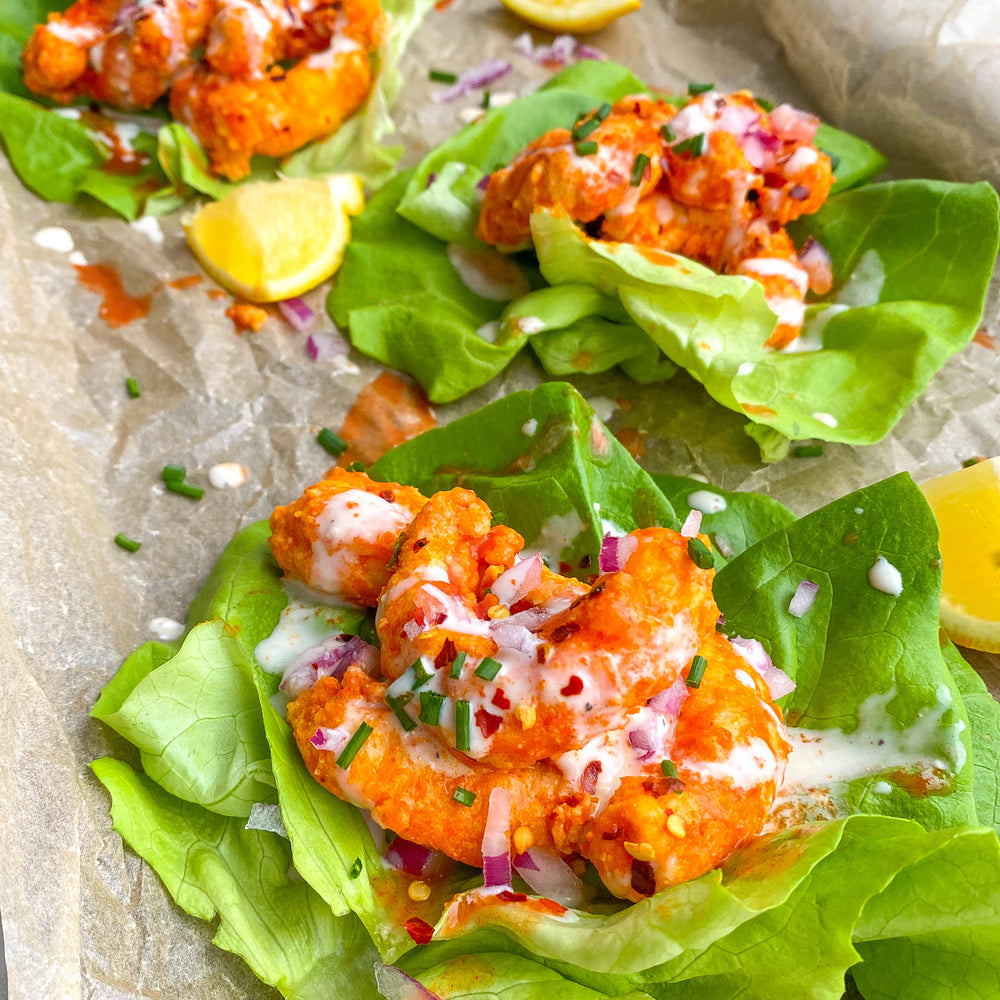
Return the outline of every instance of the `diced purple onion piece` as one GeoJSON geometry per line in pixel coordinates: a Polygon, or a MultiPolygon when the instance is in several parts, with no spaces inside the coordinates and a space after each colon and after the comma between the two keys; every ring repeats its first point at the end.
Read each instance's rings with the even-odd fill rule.
{"type": "Polygon", "coordinates": [[[607,54],[593,46],[585,43],[580,43],[576,46],[575,55],[578,60],[588,60],[603,61],[608,59],[607,54]]]}
{"type": "Polygon", "coordinates": [[[530,630],[520,623],[513,623],[508,619],[492,619],[489,624],[490,634],[500,649],[512,649],[529,655],[533,653],[538,646],[538,642],[530,630]]]}
{"type": "Polygon", "coordinates": [[[484,883],[485,887],[509,886],[511,882],[511,862],[508,854],[483,856],[483,865],[484,883]]]}
{"type": "Polygon", "coordinates": [[[389,866],[410,875],[420,877],[426,874],[435,852],[426,847],[397,836],[385,850],[384,859],[389,866]]]}
{"type": "Polygon", "coordinates": [[[369,676],[377,673],[378,651],[357,636],[338,635],[329,637],[318,645],[310,647],[293,660],[285,670],[279,688],[290,698],[313,686],[320,677],[332,676],[340,680],[351,664],[358,664],[369,676]]]}
{"type": "Polygon", "coordinates": [[[689,690],[683,676],[679,674],[671,686],[650,698],[647,704],[649,708],[666,715],[676,717],[679,713],[681,707],[688,696],[689,690]]]}
{"type": "Polygon", "coordinates": [[[628,734],[629,742],[637,757],[641,761],[646,762],[657,756],[664,756],[666,743],[674,728],[673,721],[665,714],[656,713],[652,714],[646,713],[642,717],[642,722],[629,729],[628,734]]]}
{"type": "Polygon", "coordinates": [[[699,510],[692,509],[687,516],[680,532],[681,536],[687,538],[691,538],[696,537],[700,530],[702,521],[703,513],[699,510]]]}
{"type": "Polygon", "coordinates": [[[517,563],[498,577],[490,589],[502,604],[509,607],[515,604],[540,584],[542,573],[542,562],[540,554],[535,554],[530,558],[517,563]]]}
{"type": "Polygon", "coordinates": [[[735,636],[730,639],[731,644],[736,651],[749,665],[755,669],[767,685],[772,699],[777,699],[794,690],[796,685],[787,674],[775,665],[761,643],[755,639],[746,639],[739,636],[735,636]]]}
{"type": "Polygon", "coordinates": [[[485,62],[480,65],[461,74],[456,82],[446,89],[434,92],[431,99],[438,103],[448,103],[464,96],[472,90],[480,89],[495,81],[508,73],[512,69],[511,65],[507,60],[493,59],[485,62]]]}
{"type": "Polygon", "coordinates": [[[511,809],[511,796],[508,790],[498,786],[491,789],[481,848],[484,861],[484,877],[486,886],[505,885],[510,884],[509,843],[509,833],[511,809]]]}
{"type": "Polygon", "coordinates": [[[376,961],[374,968],[376,987],[386,1000],[442,1000],[440,995],[427,989],[420,982],[397,967],[376,961]]]}
{"type": "Polygon", "coordinates": [[[488,187],[491,175],[492,174],[486,174],[478,181],[476,186],[478,190],[482,191],[486,191],[488,187]]]}
{"type": "Polygon", "coordinates": [[[810,188],[805,185],[795,185],[790,189],[789,194],[790,197],[795,200],[805,200],[809,198],[810,194],[810,188]]]}
{"type": "Polygon", "coordinates": [[[315,311],[302,299],[297,297],[293,297],[277,302],[278,309],[286,321],[295,329],[300,332],[309,332],[315,323],[316,317],[315,311]]]}
{"type": "Polygon", "coordinates": [[[825,294],[830,291],[833,283],[833,275],[832,260],[829,253],[823,245],[813,237],[809,237],[798,254],[799,265],[806,271],[809,281],[809,288],[817,294],[825,294]]]}
{"type": "Polygon", "coordinates": [[[819,590],[819,585],[811,581],[802,580],[798,585],[789,605],[788,612],[795,617],[801,617],[807,613],[814,603],[819,590]]]}
{"type": "Polygon", "coordinates": [[[310,743],[317,749],[339,753],[347,743],[351,734],[341,727],[332,728],[328,727],[318,727],[310,739],[310,743]]]}
{"type": "Polygon", "coordinates": [[[306,345],[307,352],[312,360],[320,362],[327,361],[345,355],[348,350],[348,344],[339,333],[327,331],[310,333],[306,345]]]}
{"type": "Polygon", "coordinates": [[[633,535],[617,536],[606,534],[603,538],[598,560],[598,568],[600,573],[615,572],[620,571],[638,547],[638,541],[633,535]]]}
{"type": "Polygon", "coordinates": [[[587,900],[587,891],[585,885],[564,860],[555,852],[532,847],[522,854],[515,856],[513,864],[516,871],[535,893],[567,906],[579,906],[587,900]]]}

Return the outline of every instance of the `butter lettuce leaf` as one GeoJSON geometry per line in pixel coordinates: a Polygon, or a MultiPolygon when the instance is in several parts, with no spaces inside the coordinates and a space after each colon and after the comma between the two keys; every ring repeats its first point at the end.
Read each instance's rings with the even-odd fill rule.
{"type": "MultiPolygon", "coordinates": [[[[220,915],[218,943],[244,956],[262,978],[301,1000],[373,996],[375,956],[397,965],[445,998],[728,1000],[772,1000],[776,992],[812,1000],[839,1000],[849,970],[865,1000],[905,996],[977,1000],[990,996],[1000,913],[1000,850],[995,829],[999,708],[952,647],[938,640],[937,605],[940,581],[936,527],[923,496],[907,475],[892,477],[798,519],[768,498],[731,494],[684,477],[650,477],[640,469],[569,386],[553,383],[506,398],[391,450],[370,470],[374,477],[408,482],[426,492],[459,484],[477,491],[537,548],[582,576],[592,573],[606,521],[623,530],[654,523],[678,526],[696,489],[722,497],[727,505],[702,519],[708,533],[728,534],[731,553],[715,580],[727,630],[758,638],[798,684],[783,702],[789,722],[857,743],[877,721],[889,754],[896,739],[913,758],[939,760],[918,782],[903,762],[835,789],[834,802],[851,813],[768,833],[733,853],[720,869],[634,904],[603,898],[586,910],[543,912],[513,900],[473,909],[462,920],[441,921],[432,943],[416,948],[400,925],[410,913],[400,881],[385,870],[362,813],[324,791],[307,773],[275,701],[279,677],[264,671],[253,652],[290,606],[261,521],[232,540],[193,606],[183,642],[148,645],[132,656],[106,690],[94,714],[127,723],[144,739],[148,715],[163,713],[166,727],[218,713],[212,670],[232,686],[230,712],[254,720],[254,741],[244,745],[246,781],[258,781],[264,802],[275,791],[289,839],[242,829],[242,819],[220,814],[208,793],[182,801],[166,788],[186,789],[191,769],[219,781],[237,724],[207,730],[185,750],[201,767],[177,759],[178,775],[155,770],[168,755],[142,750],[145,777],[112,760],[94,766],[113,794],[115,827],[156,869],[181,906],[205,920],[220,915]],[[870,587],[867,572],[880,554],[899,570],[904,586],[897,596],[870,587]],[[801,619],[788,614],[788,602],[801,578],[821,583],[817,600],[801,619]],[[261,940],[259,928],[280,919],[274,938],[261,940]],[[316,945],[305,950],[296,942],[311,935],[316,945]],[[213,713],[200,710],[204,690],[213,713]],[[290,860],[301,880],[287,878],[290,860]]],[[[481,883],[477,871],[459,868],[446,891],[466,891],[481,883]]],[[[365,614],[353,611],[330,628],[362,630],[365,614]]],[[[251,799],[233,782],[232,802],[251,799]]]]}

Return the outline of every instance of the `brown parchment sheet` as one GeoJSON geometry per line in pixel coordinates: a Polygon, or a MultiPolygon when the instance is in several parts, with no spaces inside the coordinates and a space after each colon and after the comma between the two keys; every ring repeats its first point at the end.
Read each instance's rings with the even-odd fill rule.
{"type": "MultiPolygon", "coordinates": [[[[46,998],[230,1000],[275,997],[238,959],[211,946],[211,928],[176,909],[156,878],[111,829],[106,796],[87,763],[121,745],[87,713],[125,655],[154,635],[151,621],[161,615],[178,621],[232,533],[296,495],[331,464],[313,438],[320,426],[339,427],[357,393],[380,369],[355,353],[350,371],[308,360],[303,336],[275,317],[256,334],[237,335],[208,279],[185,290],[161,284],[198,272],[175,216],[144,229],[87,209],[43,203],[21,186],[6,160],[0,157],[0,899],[11,1000],[46,998]],[[36,245],[34,236],[47,226],[63,227],[87,261],[113,263],[131,294],[154,294],[148,318],[114,329],[98,317],[99,297],[79,286],[68,253],[36,245]],[[186,465],[191,480],[207,486],[207,470],[218,462],[240,462],[249,475],[238,489],[208,489],[199,503],[163,491],[158,474],[168,461],[186,465]],[[116,531],[144,541],[134,556],[111,543],[116,531]],[[137,378],[143,395],[131,401],[122,388],[127,375],[137,378]]],[[[883,149],[901,172],[1000,183],[1000,9],[993,0],[959,3],[849,0],[645,0],[644,8],[586,39],[659,88],[682,88],[691,80],[741,87],[821,113],[834,125],[854,130],[883,149]]],[[[642,387],[615,373],[574,380],[585,396],[632,400],[631,410],[613,410],[610,426],[644,433],[644,464],[649,470],[701,475],[724,488],[768,492],[801,513],[900,470],[919,480],[956,468],[968,456],[1000,454],[999,355],[985,336],[952,358],[887,439],[866,449],[827,444],[823,459],[762,465],[740,417],[716,405],[683,373],[665,385],[642,387]]],[[[516,69],[491,90],[524,93],[547,73],[514,53],[511,43],[527,27],[492,0],[459,0],[426,17],[402,63],[407,80],[395,113],[409,163],[458,128],[479,95],[444,106],[430,101],[429,66],[459,71],[490,57],[510,58],[516,69]]],[[[540,379],[540,372],[527,353],[475,395],[435,411],[441,423],[540,379]]],[[[996,693],[1000,671],[995,657],[972,658],[996,693]]],[[[985,318],[990,329],[998,318],[995,289],[985,318]]],[[[308,297],[320,309],[324,288],[308,297]]]]}

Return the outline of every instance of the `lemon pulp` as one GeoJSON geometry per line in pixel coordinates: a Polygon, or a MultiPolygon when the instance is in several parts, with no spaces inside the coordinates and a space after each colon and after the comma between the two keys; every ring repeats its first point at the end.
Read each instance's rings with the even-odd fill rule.
{"type": "Polygon", "coordinates": [[[942,577],[941,625],[950,637],[961,645],[989,652],[1000,652],[1000,456],[926,481],[921,487],[938,520],[942,558],[942,577]]]}
{"type": "Polygon", "coordinates": [[[364,206],[363,183],[357,174],[340,174],[322,178],[293,178],[244,184],[219,201],[206,204],[181,221],[191,249],[208,274],[230,292],[254,302],[272,302],[301,294],[330,277],[340,265],[350,234],[350,216],[359,213],[364,206]]]}

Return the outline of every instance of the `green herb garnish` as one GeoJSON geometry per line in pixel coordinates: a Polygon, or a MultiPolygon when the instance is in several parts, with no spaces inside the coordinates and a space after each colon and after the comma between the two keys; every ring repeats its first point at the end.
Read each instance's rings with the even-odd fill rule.
{"type": "Polygon", "coordinates": [[[798,458],[811,457],[817,457],[822,455],[824,450],[822,445],[817,444],[815,445],[802,445],[796,446],[793,450],[793,455],[798,458]]]}
{"type": "Polygon", "coordinates": [[[477,797],[476,794],[460,786],[453,792],[452,798],[464,806],[471,807],[477,797]]]}
{"type": "Polygon", "coordinates": [[[692,96],[697,96],[707,92],[713,90],[715,86],[714,83],[699,83],[689,82],[688,87],[688,93],[692,96]]]}
{"type": "Polygon", "coordinates": [[[693,659],[690,666],[688,675],[685,682],[688,687],[695,688],[699,687],[705,671],[708,661],[704,656],[696,655],[693,659]]]}
{"type": "Polygon", "coordinates": [[[419,721],[426,725],[437,725],[439,721],[440,713],[445,700],[444,695],[431,691],[425,691],[420,693],[420,702],[419,721]]]}
{"type": "Polygon", "coordinates": [[[485,657],[476,668],[474,672],[476,676],[486,680],[493,680],[501,669],[502,664],[496,660],[489,657],[485,657]]]}
{"type": "Polygon", "coordinates": [[[650,162],[648,155],[640,153],[636,155],[633,165],[630,180],[630,186],[640,186],[650,162]]]}
{"type": "Polygon", "coordinates": [[[457,652],[457,654],[451,664],[449,670],[449,678],[456,679],[460,677],[461,671],[467,657],[467,653],[464,651],[457,652]]]}
{"type": "Polygon", "coordinates": [[[128,537],[121,532],[114,537],[114,543],[121,548],[133,553],[138,551],[141,547],[141,543],[128,537]]]}
{"type": "Polygon", "coordinates": [[[471,747],[471,707],[468,701],[460,699],[455,702],[456,716],[456,749],[462,752],[468,752],[471,747]]]}
{"type": "Polygon", "coordinates": [[[319,432],[316,437],[317,442],[328,452],[334,457],[338,457],[346,450],[349,444],[327,427],[323,427],[319,432]]]}
{"type": "Polygon", "coordinates": [[[704,133],[700,133],[684,140],[673,146],[673,150],[678,153],[685,153],[695,157],[702,155],[705,147],[706,137],[704,133]]]}
{"type": "Polygon", "coordinates": [[[430,81],[448,84],[452,84],[456,83],[458,79],[458,75],[452,72],[430,69],[428,75],[430,81]]]}
{"type": "Polygon", "coordinates": [[[128,377],[125,381],[125,386],[128,396],[133,399],[139,398],[141,395],[141,391],[137,381],[134,377],[128,377]]]}
{"type": "Polygon", "coordinates": [[[714,565],[714,560],[710,549],[699,538],[692,538],[688,540],[687,549],[688,555],[697,566],[702,569],[711,569],[714,565]]]}
{"type": "Polygon", "coordinates": [[[581,156],[588,156],[596,154],[598,150],[598,143],[595,141],[589,141],[585,142],[577,142],[574,147],[577,154],[581,156]]]}
{"type": "Polygon", "coordinates": [[[337,765],[344,769],[348,768],[361,748],[373,731],[373,727],[366,722],[362,722],[358,727],[336,760],[337,765]]]}

